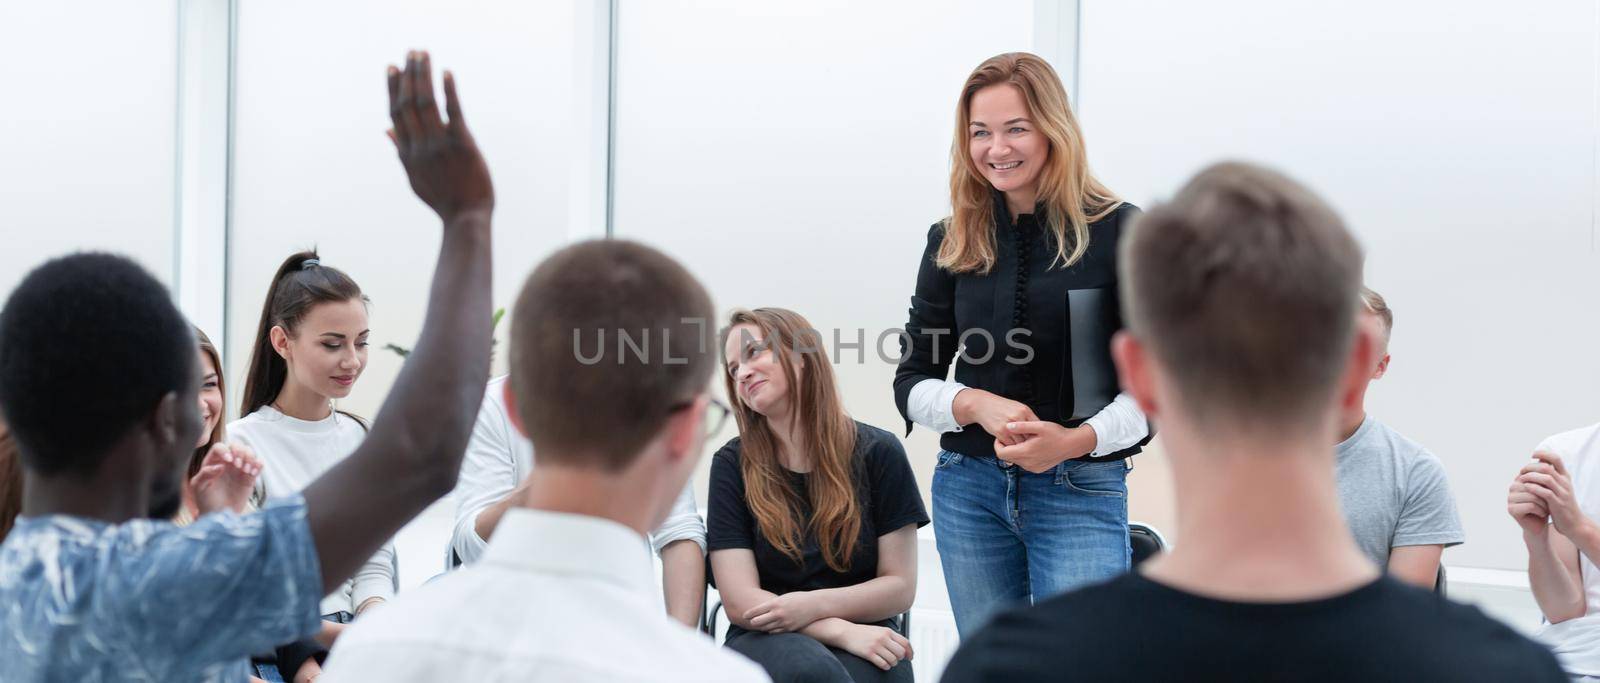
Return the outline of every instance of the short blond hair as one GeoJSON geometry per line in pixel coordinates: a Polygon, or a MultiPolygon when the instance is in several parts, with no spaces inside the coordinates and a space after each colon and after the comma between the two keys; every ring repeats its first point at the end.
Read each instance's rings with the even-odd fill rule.
{"type": "Polygon", "coordinates": [[[1360,294],[1362,303],[1365,309],[1374,315],[1382,322],[1385,341],[1389,339],[1392,332],[1393,322],[1393,313],[1383,296],[1370,288],[1363,286],[1360,294]]]}

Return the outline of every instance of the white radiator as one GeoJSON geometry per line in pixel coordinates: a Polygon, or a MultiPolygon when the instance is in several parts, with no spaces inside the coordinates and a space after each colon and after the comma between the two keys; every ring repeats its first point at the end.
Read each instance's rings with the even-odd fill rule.
{"type": "Polygon", "coordinates": [[[934,683],[938,681],[947,662],[954,654],[959,643],[958,634],[952,613],[946,610],[914,608],[912,612],[910,639],[914,655],[913,666],[916,681],[920,683],[934,683]]]}

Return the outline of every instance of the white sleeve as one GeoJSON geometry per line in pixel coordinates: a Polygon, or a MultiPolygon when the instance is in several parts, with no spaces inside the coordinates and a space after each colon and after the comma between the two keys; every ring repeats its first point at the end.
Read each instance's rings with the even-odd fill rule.
{"type": "Polygon", "coordinates": [[[377,597],[389,601],[393,600],[397,581],[395,570],[397,563],[397,556],[392,540],[382,546],[357,572],[352,578],[350,611],[354,613],[368,598],[377,597]]]}
{"type": "Polygon", "coordinates": [[[1094,429],[1097,439],[1096,448],[1088,455],[1095,457],[1111,454],[1133,446],[1150,434],[1148,419],[1131,396],[1125,393],[1119,393],[1113,401],[1085,422],[1094,429]]]}
{"type": "Polygon", "coordinates": [[[967,386],[959,382],[930,378],[919,381],[911,390],[907,400],[907,415],[914,422],[938,433],[959,432],[963,429],[953,416],[953,402],[957,394],[967,386]]]}
{"type": "Polygon", "coordinates": [[[660,526],[650,534],[649,539],[654,552],[658,555],[667,545],[680,540],[691,540],[698,544],[703,555],[706,548],[706,529],[703,521],[698,513],[692,487],[687,485],[675,502],[670,513],[660,526]]]}
{"type": "Polygon", "coordinates": [[[503,499],[514,490],[519,483],[516,479],[515,457],[507,427],[507,416],[501,404],[491,395],[493,388],[486,395],[477,417],[464,455],[463,464],[455,492],[457,508],[450,546],[465,565],[480,559],[488,543],[479,536],[475,528],[478,515],[487,508],[503,499]]]}

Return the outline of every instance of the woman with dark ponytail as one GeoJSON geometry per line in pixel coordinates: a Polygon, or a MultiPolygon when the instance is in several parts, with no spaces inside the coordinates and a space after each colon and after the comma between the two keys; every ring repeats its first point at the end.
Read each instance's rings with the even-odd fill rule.
{"type": "MultiPolygon", "coordinates": [[[[359,352],[355,362],[348,366],[349,372],[331,385],[318,386],[319,382],[305,382],[291,389],[300,394],[291,398],[325,404],[331,399],[346,397],[365,364],[367,341],[367,299],[353,279],[336,268],[322,266],[315,250],[293,253],[280,266],[275,274],[259,320],[246,380],[241,415],[251,415],[261,408],[273,404],[289,382],[289,354],[291,341],[305,341],[304,346],[322,345],[330,350],[351,350],[359,352]],[[342,322],[359,323],[359,342],[336,348],[325,344],[321,339],[300,340],[295,334],[301,322],[310,316],[319,304],[340,304],[344,310],[332,311],[342,322]],[[317,400],[299,390],[320,388],[329,391],[317,400]]],[[[342,332],[321,335],[343,339],[342,332]]]]}
{"type": "MultiPolygon", "coordinates": [[[[228,425],[229,439],[250,446],[265,466],[261,476],[267,499],[292,496],[354,451],[367,434],[365,422],[334,407],[334,401],[348,396],[366,364],[368,340],[368,300],[354,280],[336,268],[323,265],[315,250],[291,254],[277,270],[265,299],[246,375],[240,419],[228,425]]],[[[324,598],[321,607],[326,618],[345,623],[368,608],[392,598],[396,584],[393,542],[382,547],[345,586],[324,598]]]]}

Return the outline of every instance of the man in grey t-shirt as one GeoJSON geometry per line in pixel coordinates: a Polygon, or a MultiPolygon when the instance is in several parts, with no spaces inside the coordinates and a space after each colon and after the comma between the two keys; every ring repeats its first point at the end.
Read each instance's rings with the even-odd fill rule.
{"type": "MultiPolygon", "coordinates": [[[[1464,542],[1464,534],[1441,462],[1429,451],[1365,414],[1364,393],[1346,416],[1343,426],[1344,439],[1337,447],[1337,486],[1343,512],[1359,546],[1371,558],[1400,580],[1433,589],[1443,549],[1464,542]]],[[[1382,327],[1385,348],[1370,378],[1381,379],[1390,362],[1387,345],[1393,322],[1392,313],[1383,298],[1374,291],[1363,288],[1364,322],[1382,327]]]]}

